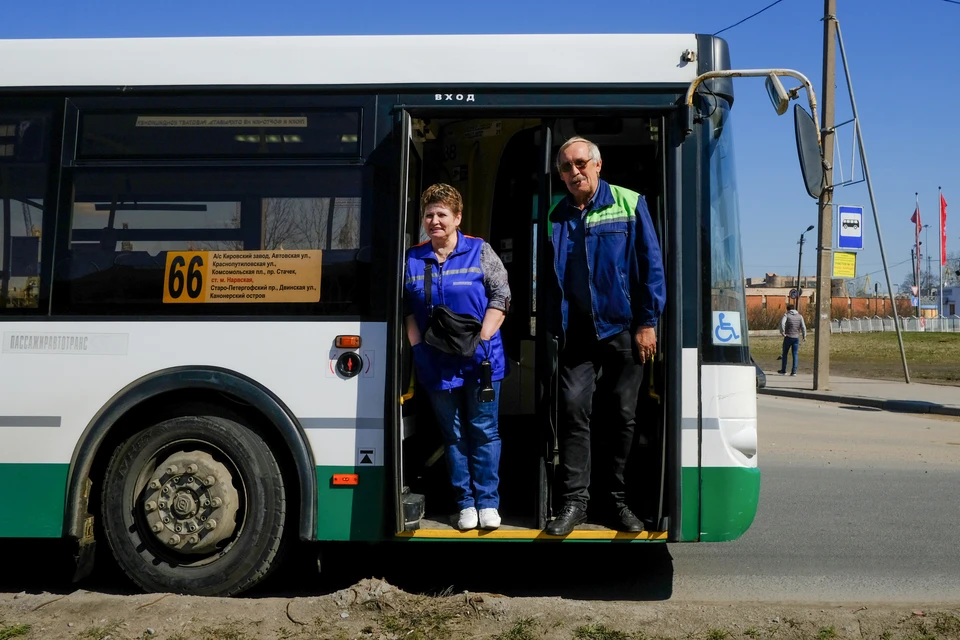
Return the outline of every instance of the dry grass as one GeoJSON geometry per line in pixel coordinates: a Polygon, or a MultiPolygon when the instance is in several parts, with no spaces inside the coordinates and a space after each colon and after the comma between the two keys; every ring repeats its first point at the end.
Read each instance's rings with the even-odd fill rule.
{"type": "Polygon", "coordinates": [[[31,626],[24,624],[16,624],[8,626],[0,619],[0,640],[9,640],[20,637],[25,636],[30,632],[31,626]]]}
{"type": "MultiPolygon", "coordinates": [[[[830,370],[833,375],[877,379],[902,379],[902,368],[900,352],[895,333],[866,333],[862,334],[833,334],[830,338],[830,370]]],[[[903,333],[904,345],[912,380],[960,385],[960,333],[903,333]]],[[[778,337],[761,337],[751,336],[749,340],[751,353],[759,366],[766,372],[776,371],[780,365],[778,359],[782,346],[782,339],[778,337]]],[[[814,341],[811,335],[806,342],[801,344],[799,354],[799,373],[812,373],[814,341]]]]}

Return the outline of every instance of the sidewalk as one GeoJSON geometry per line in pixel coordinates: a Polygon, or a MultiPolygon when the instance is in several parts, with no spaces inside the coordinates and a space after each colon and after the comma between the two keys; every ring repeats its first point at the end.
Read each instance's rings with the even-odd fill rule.
{"type": "Polygon", "coordinates": [[[908,384],[902,381],[876,380],[831,376],[830,389],[813,391],[812,374],[799,374],[795,377],[781,376],[775,372],[766,372],[766,387],[757,390],[759,394],[799,398],[841,403],[907,413],[928,413],[955,416],[960,416],[960,388],[953,386],[944,386],[912,382],[908,384]]]}

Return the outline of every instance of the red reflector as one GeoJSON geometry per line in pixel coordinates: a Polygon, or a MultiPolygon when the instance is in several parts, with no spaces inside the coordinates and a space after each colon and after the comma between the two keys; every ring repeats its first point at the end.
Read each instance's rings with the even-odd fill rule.
{"type": "Polygon", "coordinates": [[[359,478],[358,474],[334,474],[332,478],[333,485],[338,486],[353,486],[358,485],[359,478]]]}
{"type": "Polygon", "coordinates": [[[360,348],[361,344],[360,336],[356,335],[338,335],[335,340],[335,345],[337,348],[352,349],[356,349],[360,348]]]}

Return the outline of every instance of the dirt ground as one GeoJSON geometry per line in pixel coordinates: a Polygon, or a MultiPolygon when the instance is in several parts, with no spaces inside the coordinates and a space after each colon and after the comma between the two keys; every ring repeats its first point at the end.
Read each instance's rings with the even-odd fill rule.
{"type": "Polygon", "coordinates": [[[351,587],[320,597],[275,598],[201,598],[168,594],[112,595],[80,590],[66,594],[38,593],[0,594],[0,640],[16,638],[60,640],[175,640],[330,639],[425,640],[440,639],[551,640],[555,639],[596,640],[830,640],[846,638],[882,640],[960,640],[960,606],[940,607],[880,605],[718,604],[566,600],[562,598],[512,598],[490,593],[462,593],[427,596],[406,593],[379,579],[364,579],[351,587]]]}

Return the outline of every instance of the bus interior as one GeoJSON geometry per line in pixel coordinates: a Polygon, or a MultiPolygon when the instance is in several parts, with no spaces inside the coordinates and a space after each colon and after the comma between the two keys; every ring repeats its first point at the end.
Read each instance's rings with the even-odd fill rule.
{"type": "MultiPolygon", "coordinates": [[[[540,224],[550,207],[539,205],[540,194],[549,194],[551,204],[563,198],[567,191],[557,172],[555,158],[562,141],[580,135],[598,144],[602,159],[601,179],[637,191],[645,197],[664,252],[666,175],[663,115],[544,118],[446,118],[417,113],[410,116],[404,232],[405,248],[427,239],[421,230],[420,194],[430,185],[441,181],[457,188],[465,200],[461,231],[485,239],[499,255],[508,273],[513,301],[501,329],[510,370],[501,384],[499,429],[502,442],[500,469],[501,531],[542,529],[563,505],[556,487],[559,461],[555,407],[556,367],[550,340],[537,321],[537,270],[551,267],[538,249],[549,237],[540,224]]],[[[397,531],[454,531],[457,511],[448,477],[442,439],[425,393],[417,387],[406,337],[402,338],[401,393],[406,393],[395,442],[400,442],[399,492],[403,517],[397,531]]],[[[665,440],[664,362],[679,362],[679,354],[662,353],[670,320],[664,315],[658,328],[659,352],[655,362],[646,364],[638,400],[636,439],[628,466],[629,504],[650,531],[665,531],[667,495],[666,451],[679,445],[665,440]]],[[[588,523],[577,529],[604,529],[604,463],[604,403],[598,398],[593,410],[591,499],[588,523]]]]}

